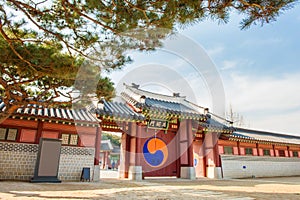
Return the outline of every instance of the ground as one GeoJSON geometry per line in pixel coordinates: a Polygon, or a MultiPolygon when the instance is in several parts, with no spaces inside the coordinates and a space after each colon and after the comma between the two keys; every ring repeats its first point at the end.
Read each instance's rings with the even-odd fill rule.
{"type": "Polygon", "coordinates": [[[300,199],[300,177],[289,177],[254,179],[213,180],[204,178],[192,181],[188,180],[171,178],[155,179],[146,179],[142,181],[117,180],[111,178],[113,173],[101,173],[102,180],[98,182],[80,182],[46,183],[37,183],[0,181],[0,199],[20,199],[24,200],[33,199],[66,199],[70,200],[87,199],[148,199],[158,200],[203,199],[217,200],[222,199],[237,199],[241,200],[260,199],[300,199]]]}

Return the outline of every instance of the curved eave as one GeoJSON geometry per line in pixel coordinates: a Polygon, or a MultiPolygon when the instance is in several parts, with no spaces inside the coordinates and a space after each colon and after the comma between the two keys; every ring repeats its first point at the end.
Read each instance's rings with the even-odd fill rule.
{"type": "Polygon", "coordinates": [[[123,121],[126,122],[140,122],[146,120],[142,117],[129,116],[117,115],[111,115],[107,114],[109,115],[99,115],[99,119],[108,120],[123,122],[123,121]]]}
{"type": "Polygon", "coordinates": [[[233,141],[246,142],[254,143],[269,144],[276,144],[281,146],[290,145],[297,145],[299,146],[300,144],[292,143],[285,143],[287,142],[281,143],[276,141],[270,140],[264,140],[248,137],[238,136],[230,135],[229,138],[229,140],[233,141]]]}
{"type": "Polygon", "coordinates": [[[143,110],[143,114],[151,117],[163,119],[177,118],[184,119],[188,119],[204,121],[206,120],[205,116],[201,114],[188,112],[184,112],[175,110],[168,109],[157,107],[151,106],[153,107],[144,107],[143,110]]]}
{"type": "Polygon", "coordinates": [[[120,121],[141,121],[145,120],[145,117],[141,115],[136,115],[132,114],[132,115],[121,113],[115,113],[103,111],[100,112],[96,114],[99,119],[109,120],[120,121]]]}
{"type": "Polygon", "coordinates": [[[115,131],[119,132],[122,131],[123,127],[122,129],[122,126],[115,125],[111,124],[105,124],[105,123],[101,125],[102,129],[105,131],[110,131],[115,132],[115,131]]]}
{"type": "Polygon", "coordinates": [[[37,121],[39,120],[43,122],[56,123],[56,124],[73,125],[78,126],[99,127],[99,122],[94,122],[96,121],[90,122],[92,121],[73,120],[58,118],[52,118],[40,116],[39,117],[30,115],[26,115],[22,114],[24,115],[13,115],[9,117],[12,119],[17,119],[26,120],[37,121]]]}
{"type": "Polygon", "coordinates": [[[227,134],[231,134],[233,131],[234,130],[230,127],[224,126],[226,125],[222,126],[216,126],[209,124],[208,124],[205,122],[199,122],[199,125],[203,127],[203,131],[206,132],[214,132],[227,134]]]}
{"type": "Polygon", "coordinates": [[[222,133],[229,134],[233,132],[229,129],[225,129],[220,127],[213,127],[215,128],[211,127],[209,128],[203,128],[203,131],[206,132],[211,132],[222,133]]]}
{"type": "Polygon", "coordinates": [[[143,121],[145,117],[141,114],[131,109],[127,104],[118,102],[110,102],[104,101],[104,108],[102,109],[98,109],[96,110],[97,116],[97,118],[108,120],[125,121],[143,121]]]}

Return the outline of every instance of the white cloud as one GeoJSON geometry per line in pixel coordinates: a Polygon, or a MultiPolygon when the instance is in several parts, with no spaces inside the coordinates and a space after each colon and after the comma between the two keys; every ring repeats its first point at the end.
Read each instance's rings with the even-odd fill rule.
{"type": "Polygon", "coordinates": [[[300,73],[298,74],[291,74],[285,75],[281,77],[252,77],[244,75],[243,76],[239,75],[233,74],[229,83],[230,88],[226,88],[230,95],[236,103],[243,111],[260,110],[286,109],[290,109],[296,106],[300,106],[300,91],[299,87],[300,83],[300,73]]]}
{"type": "Polygon", "coordinates": [[[275,132],[291,134],[300,136],[300,124],[299,122],[300,110],[296,110],[294,111],[277,113],[276,115],[273,115],[265,117],[260,117],[252,116],[249,120],[253,121],[253,122],[250,127],[251,128],[262,130],[271,131],[275,132]]]}
{"type": "Polygon", "coordinates": [[[213,57],[222,53],[223,53],[225,48],[222,46],[218,46],[210,49],[207,49],[206,52],[209,56],[213,57]]]}
{"type": "Polygon", "coordinates": [[[274,45],[278,46],[279,45],[284,44],[284,40],[283,40],[279,38],[252,38],[254,39],[249,39],[244,41],[241,45],[244,46],[261,46],[270,45],[274,45]]]}
{"type": "Polygon", "coordinates": [[[241,113],[250,120],[250,124],[252,124],[252,128],[274,129],[280,131],[293,131],[300,130],[299,122],[294,119],[300,119],[300,73],[294,74],[287,74],[280,77],[256,76],[252,76],[232,74],[230,79],[225,80],[225,87],[227,102],[232,104],[234,111],[241,113]]]}
{"type": "Polygon", "coordinates": [[[226,70],[234,68],[238,65],[238,61],[236,60],[224,60],[222,64],[221,70],[226,70]]]}

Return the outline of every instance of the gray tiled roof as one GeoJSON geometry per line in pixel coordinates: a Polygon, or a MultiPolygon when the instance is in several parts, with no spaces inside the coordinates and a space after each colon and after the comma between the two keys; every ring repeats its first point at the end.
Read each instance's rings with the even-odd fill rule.
{"type": "MultiPolygon", "coordinates": [[[[96,117],[91,113],[85,109],[76,109],[76,110],[65,108],[54,108],[46,107],[35,105],[28,105],[25,107],[21,107],[15,110],[15,112],[11,115],[16,116],[21,116],[39,118],[50,120],[51,119],[55,120],[70,121],[86,122],[91,123],[99,123],[96,117]]],[[[0,112],[2,112],[5,110],[5,106],[4,102],[0,99],[0,112]]]]}
{"type": "Polygon", "coordinates": [[[103,151],[110,151],[113,149],[110,149],[108,144],[106,143],[101,143],[101,145],[100,150],[103,151]]]}
{"type": "Polygon", "coordinates": [[[162,113],[166,113],[193,117],[204,118],[204,115],[203,115],[191,105],[190,104],[189,102],[185,100],[185,97],[179,96],[171,96],[153,93],[148,91],[146,91],[136,88],[132,86],[125,85],[125,89],[121,94],[124,99],[130,104],[134,106],[134,107],[145,108],[149,109],[151,111],[162,113]],[[144,104],[139,101],[142,96],[145,97],[145,102],[144,104]]]}
{"type": "Polygon", "coordinates": [[[112,151],[114,148],[112,145],[110,140],[101,140],[101,144],[100,149],[102,151],[112,151]]]}
{"type": "Polygon", "coordinates": [[[202,126],[209,129],[219,129],[229,131],[231,132],[233,129],[232,127],[225,125],[225,122],[223,123],[220,122],[215,119],[214,119],[209,115],[208,115],[209,117],[207,119],[205,123],[201,123],[202,126]]]}
{"type": "Polygon", "coordinates": [[[103,110],[97,109],[97,114],[102,115],[106,115],[115,117],[119,118],[128,119],[143,120],[144,118],[145,117],[141,114],[133,111],[127,104],[120,102],[116,102],[114,101],[110,102],[104,101],[104,108],[103,110]]]}
{"type": "Polygon", "coordinates": [[[199,114],[198,112],[180,103],[168,101],[156,99],[150,98],[146,98],[145,102],[146,106],[154,108],[163,109],[167,110],[171,112],[172,110],[174,113],[178,113],[178,114],[183,112],[184,113],[199,114]]]}
{"type": "Polygon", "coordinates": [[[300,144],[300,136],[289,135],[276,133],[263,131],[254,130],[239,128],[235,128],[235,130],[230,136],[231,138],[246,139],[261,141],[266,142],[286,143],[287,144],[300,144]]]}

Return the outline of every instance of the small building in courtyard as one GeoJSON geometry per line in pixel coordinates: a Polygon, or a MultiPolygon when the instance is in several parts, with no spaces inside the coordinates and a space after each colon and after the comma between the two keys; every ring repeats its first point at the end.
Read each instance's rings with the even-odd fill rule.
{"type": "Polygon", "coordinates": [[[120,163],[120,147],[116,145],[112,144],[112,142],[108,139],[106,140],[101,140],[100,153],[100,169],[118,169],[118,167],[120,163]]]}

